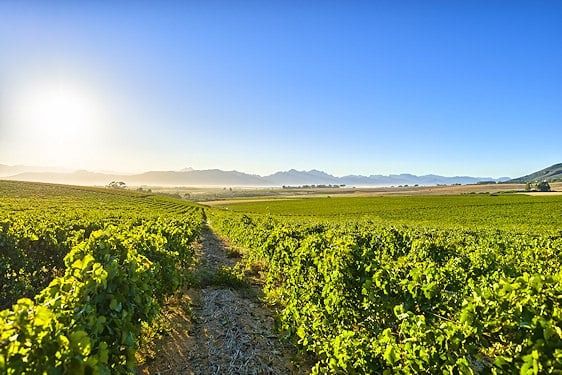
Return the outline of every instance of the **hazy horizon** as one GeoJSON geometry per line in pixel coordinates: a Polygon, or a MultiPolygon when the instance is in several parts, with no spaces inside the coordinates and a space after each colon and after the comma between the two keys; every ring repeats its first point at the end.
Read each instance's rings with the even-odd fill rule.
{"type": "MultiPolygon", "coordinates": [[[[258,175],[264,177],[280,172],[287,172],[294,170],[301,172],[310,172],[314,170],[326,173],[335,177],[344,177],[352,175],[360,175],[351,173],[338,174],[332,173],[330,171],[317,168],[301,169],[289,167],[265,173],[256,173],[239,169],[226,169],[217,167],[207,168],[195,168],[188,166],[176,169],[167,168],[157,169],[143,169],[136,171],[102,169],[72,168],[60,166],[46,165],[29,165],[4,163],[0,160],[0,165],[11,167],[27,167],[48,170],[55,173],[71,173],[81,171],[86,171],[96,173],[122,175],[128,175],[141,174],[147,172],[182,172],[189,168],[195,171],[210,170],[219,170],[227,172],[233,171],[253,175],[258,175]]],[[[499,176],[479,175],[441,175],[437,173],[427,173],[418,175],[407,171],[401,171],[384,174],[375,171],[359,174],[367,177],[371,175],[384,175],[382,176],[409,174],[420,176],[429,175],[439,175],[445,177],[460,177],[464,176],[471,177],[487,177],[496,178],[509,177],[514,178],[519,176],[497,175],[499,176]]]]}
{"type": "Polygon", "coordinates": [[[419,2],[281,3],[231,2],[73,2],[60,0],[46,3],[38,1],[5,1],[0,3],[0,164],[30,165],[128,173],[186,168],[234,170],[264,176],[278,171],[319,169],[335,176],[409,173],[417,175],[519,177],[561,161],[562,118],[562,2],[480,1],[457,3],[443,1],[419,2]]]}

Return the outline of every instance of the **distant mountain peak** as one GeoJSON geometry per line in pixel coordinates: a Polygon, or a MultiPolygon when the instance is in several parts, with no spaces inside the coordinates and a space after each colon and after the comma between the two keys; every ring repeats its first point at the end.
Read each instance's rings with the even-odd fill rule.
{"type": "Polygon", "coordinates": [[[333,177],[333,176],[323,171],[317,170],[318,169],[313,169],[307,172],[310,174],[316,175],[318,176],[329,177],[333,177]]]}
{"type": "MultiPolygon", "coordinates": [[[[68,171],[61,172],[30,167],[13,167],[0,165],[0,178],[9,179],[74,184],[99,185],[103,186],[113,180],[125,181],[129,186],[149,185],[154,186],[245,186],[266,186],[271,187],[276,186],[325,185],[370,186],[423,185],[454,184],[473,184],[483,181],[503,181],[499,179],[463,176],[447,177],[432,174],[423,176],[418,176],[408,173],[385,175],[380,174],[367,176],[359,175],[352,175],[337,177],[317,169],[305,170],[300,171],[293,168],[286,171],[280,171],[267,176],[256,175],[233,170],[229,171],[217,169],[196,170],[190,167],[184,168],[178,171],[150,171],[138,174],[103,173],[81,170],[72,172],[68,171]]],[[[550,167],[549,172],[556,168],[550,167]]]]}

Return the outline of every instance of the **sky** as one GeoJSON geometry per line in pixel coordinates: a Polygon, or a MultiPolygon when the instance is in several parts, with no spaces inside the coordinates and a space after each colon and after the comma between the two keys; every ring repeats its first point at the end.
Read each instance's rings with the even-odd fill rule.
{"type": "Polygon", "coordinates": [[[216,1],[0,1],[0,164],[59,166],[64,168],[136,172],[186,168],[236,170],[263,175],[293,168],[301,170],[319,169],[335,175],[397,173],[517,177],[562,161],[562,1],[216,1]]]}

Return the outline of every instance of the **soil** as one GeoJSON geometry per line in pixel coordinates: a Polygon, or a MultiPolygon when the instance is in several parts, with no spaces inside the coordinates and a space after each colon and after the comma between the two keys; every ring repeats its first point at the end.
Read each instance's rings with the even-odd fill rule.
{"type": "Polygon", "coordinates": [[[519,193],[522,194],[533,196],[538,196],[542,197],[547,196],[553,196],[562,195],[562,191],[552,191],[548,192],[529,192],[519,193]]]}
{"type": "Polygon", "coordinates": [[[197,264],[192,271],[195,276],[198,287],[190,287],[182,296],[171,299],[164,310],[167,323],[166,334],[152,342],[149,349],[140,357],[146,362],[139,366],[139,373],[148,374],[304,374],[310,372],[310,366],[300,359],[294,346],[281,340],[274,326],[275,311],[258,297],[262,295],[259,285],[247,283],[242,286],[216,282],[218,274],[226,268],[231,268],[241,261],[240,255],[214,233],[209,227],[204,227],[201,240],[196,248],[197,264]]]}

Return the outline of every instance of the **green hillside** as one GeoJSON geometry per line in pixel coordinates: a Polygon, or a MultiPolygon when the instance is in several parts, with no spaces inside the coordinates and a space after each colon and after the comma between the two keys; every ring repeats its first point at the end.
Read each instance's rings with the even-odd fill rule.
{"type": "Polygon", "coordinates": [[[546,168],[528,175],[517,178],[508,182],[518,183],[533,182],[546,181],[551,182],[562,181],[562,163],[558,163],[546,168]]]}

